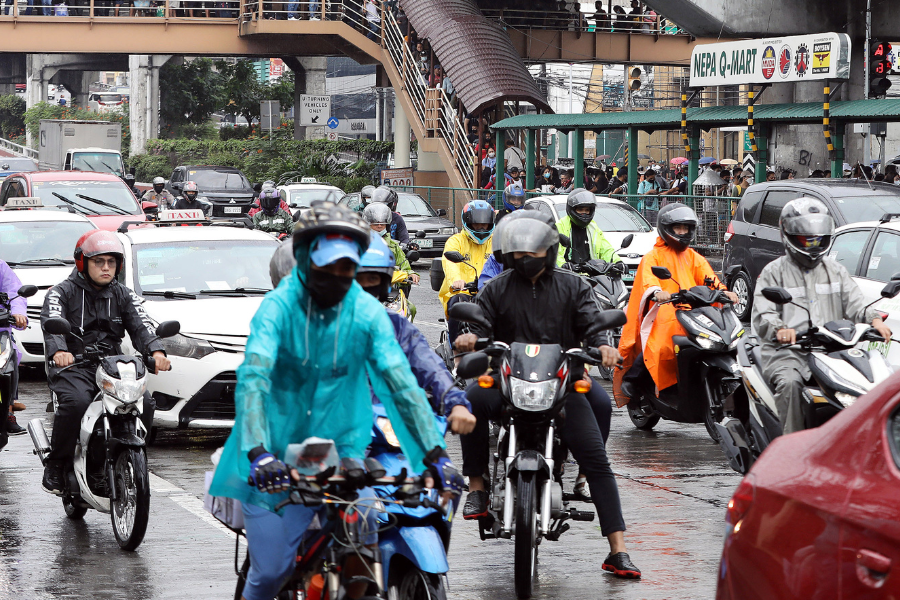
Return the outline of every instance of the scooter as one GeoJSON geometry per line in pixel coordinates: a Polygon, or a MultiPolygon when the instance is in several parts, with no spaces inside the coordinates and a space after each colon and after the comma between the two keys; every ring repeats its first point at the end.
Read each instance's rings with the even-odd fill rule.
{"type": "MultiPolygon", "coordinates": [[[[6,446],[8,439],[5,423],[11,402],[15,393],[18,379],[18,365],[16,343],[11,329],[7,331],[0,331],[0,417],[4,420],[0,437],[0,449],[6,446]]],[[[11,312],[12,301],[19,297],[25,298],[33,296],[39,289],[33,285],[26,285],[18,289],[17,296],[10,297],[4,293],[0,293],[0,327],[10,328],[16,324],[11,312]]]]}
{"type": "MultiPolygon", "coordinates": [[[[434,507],[440,505],[440,498],[436,490],[431,489],[422,493],[430,502],[414,507],[388,502],[384,504],[384,512],[379,514],[379,541],[388,600],[445,599],[447,594],[448,553],[453,516],[460,500],[455,498],[445,511],[434,507]],[[393,523],[396,527],[387,527],[393,523]]],[[[401,452],[399,442],[382,404],[376,402],[373,406],[375,418],[371,445],[368,456],[378,461],[384,468],[387,476],[402,477],[423,470],[415,468],[401,452]]],[[[386,499],[395,497],[397,486],[376,485],[373,489],[378,497],[386,499]]],[[[446,418],[435,416],[436,426],[443,436],[446,431],[446,418]]]]}
{"type": "MultiPolygon", "coordinates": [[[[677,355],[678,383],[657,393],[655,383],[648,377],[636,396],[627,405],[629,417],[638,429],[651,430],[661,418],[684,423],[704,423],[711,438],[718,442],[717,423],[723,418],[725,403],[735,403],[734,395],[744,395],[736,356],[738,341],[745,331],[723,291],[712,287],[712,281],[708,280],[707,285],[695,286],[687,290],[681,289],[666,302],[676,305],[676,317],[687,332],[687,336],[674,336],[672,341],[677,355]],[[722,304],[721,309],[713,304],[722,304]]],[[[655,266],[651,268],[654,276],[661,280],[672,279],[670,271],[666,267],[655,266]]]]}
{"type": "MultiPolygon", "coordinates": [[[[446,367],[451,373],[455,373],[456,366],[454,358],[455,354],[452,345],[453,340],[449,339],[449,331],[446,319],[442,317],[437,320],[445,326],[440,334],[439,343],[434,349],[444,362],[446,367]]],[[[430,278],[432,289],[438,293],[441,289],[445,276],[441,259],[434,258],[430,270],[430,278]]],[[[473,270],[478,271],[474,266],[466,262],[462,254],[455,251],[446,252],[443,256],[452,262],[457,264],[462,263],[470,266],[473,270]]],[[[474,281],[467,283],[462,292],[473,298],[478,294],[477,276],[474,281]]],[[[460,333],[468,333],[466,325],[462,323],[460,333]]],[[[460,387],[464,387],[463,382],[457,377],[460,387]]]]}
{"type": "MultiPolygon", "coordinates": [[[[135,550],[142,541],[148,524],[150,493],[145,447],[148,433],[142,420],[148,372],[156,371],[153,356],[113,355],[113,349],[108,343],[85,345],[84,353],[76,356],[72,366],[96,366],[96,380],[100,390],[83,416],[73,464],[66,466],[62,502],[68,519],[81,519],[89,508],[110,514],[113,530],[119,546],[125,550],[135,550]]],[[[44,428],[44,419],[36,418],[28,423],[27,428],[34,445],[34,452],[45,465],[51,444],[44,428]]],[[[50,318],[44,324],[44,331],[54,335],[72,335],[70,322],[62,318],[50,318]]],[[[181,325],[176,321],[166,321],[157,326],[156,332],[159,337],[171,337],[178,334],[181,325]]]]}
{"type": "MultiPolygon", "coordinates": [[[[855,347],[862,342],[885,342],[872,326],[841,320],[828,322],[821,328],[813,327],[810,316],[807,331],[798,334],[796,344],[786,344],[779,347],[805,351],[812,376],[803,394],[804,429],[818,427],[855,402],[858,397],[870,391],[893,373],[893,369],[882,354],[876,350],[862,350],[855,347]]],[[[732,469],[746,475],[754,462],[772,441],[783,433],[773,390],[763,375],[762,340],[752,334],[742,339],[738,347],[738,360],[748,402],[734,407],[717,426],[720,442],[732,469]]],[[[771,287],[761,290],[765,298],[779,305],[792,304],[810,313],[806,308],[793,302],[790,294],[782,288],[771,287]]],[[[881,292],[882,298],[894,298],[900,291],[900,281],[890,281],[881,292]]]]}
{"type": "MultiPolygon", "coordinates": [[[[385,307],[398,313],[413,322],[416,312],[415,308],[409,301],[409,296],[411,289],[412,283],[409,279],[409,275],[407,271],[397,269],[393,272],[390,289],[387,299],[382,303],[385,307]]],[[[419,258],[419,252],[412,250],[407,253],[407,259],[413,262],[419,258]]]]}
{"type": "MultiPolygon", "coordinates": [[[[557,435],[557,420],[563,412],[569,392],[585,393],[590,389],[591,379],[584,377],[584,365],[598,365],[602,360],[598,349],[565,348],[554,344],[505,343],[480,338],[475,346],[482,350],[462,356],[457,371],[460,377],[478,379],[478,385],[484,388],[499,386],[504,401],[497,451],[494,455],[490,484],[489,515],[478,520],[482,538],[515,539],[514,559],[515,589],[519,598],[527,598],[532,595],[537,566],[538,547],[543,539],[555,541],[571,526],[566,521],[593,521],[594,512],[569,509],[564,501],[561,482],[562,467],[567,451],[557,435]],[[489,367],[493,367],[493,375],[484,375],[489,367]]],[[[453,318],[491,329],[479,305],[472,303],[456,303],[449,311],[453,318]]],[[[600,326],[606,330],[624,325],[627,318],[622,310],[602,312],[600,326]]]]}

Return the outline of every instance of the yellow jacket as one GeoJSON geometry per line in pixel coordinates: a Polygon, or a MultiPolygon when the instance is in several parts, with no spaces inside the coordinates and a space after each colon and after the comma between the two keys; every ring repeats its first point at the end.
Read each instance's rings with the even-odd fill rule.
{"type": "Polygon", "coordinates": [[[457,264],[450,262],[446,257],[442,257],[442,262],[444,274],[444,279],[439,295],[446,314],[447,304],[451,296],[464,292],[456,291],[449,288],[454,281],[461,280],[467,283],[477,280],[487,259],[492,251],[492,237],[481,244],[475,243],[468,234],[463,231],[450,237],[445,244],[444,252],[456,251],[463,255],[466,261],[478,269],[474,270],[469,266],[461,263],[457,264]]]}

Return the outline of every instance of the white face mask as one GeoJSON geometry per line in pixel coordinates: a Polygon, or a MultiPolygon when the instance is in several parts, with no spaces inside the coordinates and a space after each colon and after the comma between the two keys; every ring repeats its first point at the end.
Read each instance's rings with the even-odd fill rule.
{"type": "Polygon", "coordinates": [[[490,157],[495,157],[495,153],[493,152],[489,152],[488,155],[490,157]]]}

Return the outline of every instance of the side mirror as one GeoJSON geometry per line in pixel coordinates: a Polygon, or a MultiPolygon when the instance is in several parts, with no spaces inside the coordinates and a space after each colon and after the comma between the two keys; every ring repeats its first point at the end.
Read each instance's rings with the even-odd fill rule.
{"type": "Polygon", "coordinates": [[[426,233],[424,230],[420,230],[416,232],[415,237],[415,238],[419,239],[423,239],[426,238],[426,233]]]}
{"type": "Polygon", "coordinates": [[[296,209],[301,207],[296,203],[292,203],[288,206],[291,207],[289,208],[296,209]]]}
{"type": "Polygon", "coordinates": [[[429,274],[430,276],[430,280],[433,291],[438,292],[441,290],[445,276],[444,274],[442,260],[439,258],[434,258],[432,261],[429,274]]]}
{"type": "Polygon", "coordinates": [[[407,253],[406,252],[406,257],[409,262],[413,263],[420,259],[420,253],[414,250],[407,253]]]}
{"type": "Polygon", "coordinates": [[[895,280],[893,279],[885,285],[881,292],[881,296],[884,298],[893,298],[900,293],[900,280],[895,280]]]}
{"type": "Polygon", "coordinates": [[[447,215],[447,211],[444,209],[438,209],[437,214],[440,217],[446,217],[447,215]]]}
{"type": "Polygon", "coordinates": [[[896,273],[891,277],[891,281],[900,281],[900,272],[896,273]]]}
{"type": "Polygon", "coordinates": [[[448,316],[458,321],[477,324],[487,329],[492,329],[491,325],[485,318],[482,308],[478,305],[472,302],[456,302],[450,309],[448,316]]]}
{"type": "Polygon", "coordinates": [[[625,312],[621,310],[605,310],[601,312],[601,316],[599,320],[599,325],[602,330],[608,330],[624,326],[628,320],[625,312]]]}
{"type": "Polygon", "coordinates": [[[481,352],[474,353],[466,355],[461,358],[456,370],[457,375],[465,379],[470,379],[478,377],[486,372],[489,367],[489,357],[485,354],[481,352]]]}
{"type": "Polygon", "coordinates": [[[652,274],[657,278],[661,280],[667,280],[672,278],[671,272],[665,267],[657,266],[652,266],[651,269],[652,274]]]}
{"type": "Polygon", "coordinates": [[[464,262],[464,256],[460,253],[456,251],[449,251],[451,252],[446,252],[442,255],[450,261],[450,262],[458,264],[464,262]]]}
{"type": "Polygon", "coordinates": [[[152,214],[158,212],[158,207],[157,203],[152,202],[148,201],[142,201],[142,209],[145,214],[152,214]]]}
{"type": "Polygon", "coordinates": [[[560,245],[566,248],[570,248],[571,246],[571,240],[568,235],[563,234],[559,234],[559,241],[560,245]]]}
{"type": "Polygon", "coordinates": [[[156,333],[158,337],[163,338],[173,337],[180,332],[180,321],[166,321],[159,324],[156,329],[156,333]]]}
{"type": "Polygon", "coordinates": [[[768,300],[774,303],[781,305],[787,304],[791,302],[792,298],[791,294],[781,287],[767,287],[762,290],[763,296],[768,300]]]}
{"type": "Polygon", "coordinates": [[[620,249],[624,249],[629,247],[633,241],[634,237],[634,235],[633,234],[629,234],[622,240],[620,249]]]}
{"type": "Polygon", "coordinates": [[[19,297],[23,297],[25,298],[33,296],[37,293],[38,289],[36,285],[25,285],[20,287],[17,293],[19,297]]]}
{"type": "Polygon", "coordinates": [[[48,333],[54,335],[68,335],[71,331],[71,325],[67,320],[60,317],[55,317],[47,320],[43,325],[43,329],[48,333]]]}

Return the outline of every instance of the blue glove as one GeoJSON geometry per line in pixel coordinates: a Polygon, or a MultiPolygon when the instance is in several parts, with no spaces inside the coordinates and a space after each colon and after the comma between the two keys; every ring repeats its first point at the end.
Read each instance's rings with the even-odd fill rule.
{"type": "Polygon", "coordinates": [[[275,493],[290,490],[290,478],[289,469],[285,463],[279,460],[262,446],[258,446],[248,453],[248,457],[251,461],[249,485],[255,485],[261,492],[275,493]]]}
{"type": "Polygon", "coordinates": [[[435,447],[425,458],[423,462],[435,480],[436,487],[440,490],[452,492],[455,497],[459,497],[465,485],[464,479],[459,472],[450,459],[445,450],[439,447],[435,447]]]}

